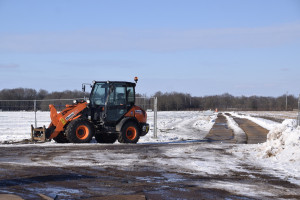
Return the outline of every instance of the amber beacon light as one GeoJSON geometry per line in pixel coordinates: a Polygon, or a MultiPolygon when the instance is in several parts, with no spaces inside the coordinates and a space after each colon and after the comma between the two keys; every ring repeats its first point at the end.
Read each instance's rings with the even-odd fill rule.
{"type": "Polygon", "coordinates": [[[138,81],[138,77],[135,77],[134,80],[137,84],[138,81]]]}

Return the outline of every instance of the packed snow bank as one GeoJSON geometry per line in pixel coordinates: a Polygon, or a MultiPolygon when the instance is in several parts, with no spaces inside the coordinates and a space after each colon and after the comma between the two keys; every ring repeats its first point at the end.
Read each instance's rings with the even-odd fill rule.
{"type": "Polygon", "coordinates": [[[257,145],[251,150],[257,153],[252,154],[253,161],[259,163],[266,168],[270,168],[271,165],[272,170],[270,173],[296,184],[300,185],[300,127],[296,127],[296,120],[290,119],[286,119],[280,124],[274,127],[269,133],[267,137],[267,141],[265,143],[257,145]]]}
{"type": "Polygon", "coordinates": [[[280,123],[270,120],[257,117],[253,117],[249,115],[241,115],[237,113],[233,112],[229,113],[233,116],[241,118],[245,118],[250,120],[259,125],[268,130],[272,130],[274,127],[275,126],[280,124],[280,123]]]}
{"type": "Polygon", "coordinates": [[[237,143],[241,144],[239,143],[245,143],[247,142],[247,138],[245,133],[233,119],[233,118],[227,115],[223,115],[226,117],[229,128],[231,128],[234,132],[235,136],[234,136],[237,142],[237,143]]]}
{"type": "Polygon", "coordinates": [[[262,149],[264,153],[263,156],[265,158],[274,157],[278,160],[282,162],[294,162],[296,161],[300,163],[300,127],[297,127],[297,125],[296,120],[290,119],[288,119],[283,121],[283,123],[273,128],[269,133],[267,137],[267,141],[263,144],[262,143],[261,151],[262,149]]]}
{"type": "Polygon", "coordinates": [[[298,113],[298,111],[238,111],[239,114],[249,115],[255,117],[270,117],[278,119],[297,119],[298,113]]]}

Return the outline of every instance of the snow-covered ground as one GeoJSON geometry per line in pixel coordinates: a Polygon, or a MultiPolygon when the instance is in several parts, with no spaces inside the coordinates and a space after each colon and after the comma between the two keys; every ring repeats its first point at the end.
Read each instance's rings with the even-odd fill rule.
{"type": "MultiPolygon", "coordinates": [[[[143,164],[159,164],[162,168],[171,166],[186,173],[207,174],[229,174],[233,171],[246,172],[248,168],[241,168],[241,163],[259,168],[261,173],[269,174],[295,184],[300,185],[300,129],[296,124],[295,116],[285,120],[280,123],[258,117],[269,114],[267,112],[261,113],[255,117],[252,113],[230,112],[230,116],[226,116],[228,121],[228,126],[233,130],[237,137],[242,137],[243,132],[234,121],[231,116],[240,117],[249,119],[269,130],[267,143],[250,145],[246,144],[240,144],[204,143],[198,146],[178,145],[174,148],[167,148],[163,150],[167,160],[151,157],[146,160],[141,160],[133,155],[128,158],[128,155],[118,154],[117,155],[112,152],[105,152],[102,156],[101,160],[103,165],[120,165],[119,160],[122,159],[122,165],[129,165],[133,162],[143,164]],[[223,150],[227,153],[224,154],[219,150],[223,150]],[[103,159],[106,155],[109,159],[103,159]]],[[[183,112],[158,112],[158,138],[153,138],[153,112],[148,112],[148,122],[150,123],[151,129],[149,133],[140,139],[139,143],[150,143],[173,142],[201,140],[205,137],[213,125],[217,116],[216,112],[211,115],[204,112],[194,111],[187,111],[183,112]]],[[[34,113],[28,112],[0,112],[0,142],[7,141],[17,141],[30,138],[30,124],[34,124],[34,113]]],[[[76,163],[65,162],[66,160],[56,157],[54,165],[58,166],[70,164],[74,165],[89,164],[87,160],[75,159],[76,163]]],[[[37,112],[38,126],[49,124],[50,120],[48,112],[37,112]]],[[[231,187],[236,189],[237,185],[229,185],[221,182],[217,182],[205,187],[218,187],[222,189],[227,189],[231,187]]],[[[282,118],[282,114],[279,112],[272,113],[272,117],[282,118]]],[[[62,145],[51,142],[39,145],[62,145]]],[[[42,161],[37,165],[50,165],[42,161]]],[[[11,147],[17,145],[0,145],[11,147]]],[[[81,156],[77,153],[71,156],[81,156]]],[[[254,194],[257,188],[252,188],[254,194]]],[[[102,145],[100,144],[85,144],[88,145],[102,145]]],[[[271,194],[273,191],[264,191],[271,194]]],[[[91,156],[97,157],[97,155],[91,154],[91,156]]],[[[67,145],[77,145],[75,144],[64,144],[67,145]]],[[[252,172],[252,176],[256,176],[252,172]]],[[[249,186],[248,190],[252,190],[249,186]]]]}
{"type": "MultiPolygon", "coordinates": [[[[23,111],[25,112],[0,112],[0,143],[4,141],[20,141],[24,139],[29,139],[30,137],[31,128],[30,124],[35,125],[35,113],[33,112],[27,112],[23,111]]],[[[37,112],[36,116],[37,118],[37,126],[41,126],[46,125],[46,127],[49,125],[50,121],[50,112],[37,112]]]]}
{"type": "Polygon", "coordinates": [[[153,138],[153,131],[154,125],[153,116],[153,112],[148,113],[148,122],[150,125],[150,131],[145,137],[141,137],[140,142],[146,143],[149,142],[170,142],[175,141],[198,140],[202,140],[208,133],[213,125],[217,115],[216,113],[202,112],[197,111],[181,112],[166,111],[164,112],[158,112],[158,116],[157,125],[158,128],[157,133],[158,138],[156,139],[153,138]]]}
{"type": "MultiPolygon", "coordinates": [[[[140,143],[155,142],[166,142],[188,140],[200,140],[204,138],[207,134],[213,125],[216,114],[204,112],[200,112],[196,111],[194,112],[158,112],[158,125],[157,123],[158,130],[158,138],[154,139],[153,137],[154,119],[154,112],[148,112],[148,122],[150,125],[150,130],[148,134],[139,140],[140,143]]],[[[35,124],[35,112],[0,112],[0,143],[3,143],[5,141],[17,142],[26,139],[30,139],[31,124],[35,124]]],[[[50,123],[50,116],[49,112],[36,112],[37,124],[38,127],[45,125],[47,128],[50,123]]]]}

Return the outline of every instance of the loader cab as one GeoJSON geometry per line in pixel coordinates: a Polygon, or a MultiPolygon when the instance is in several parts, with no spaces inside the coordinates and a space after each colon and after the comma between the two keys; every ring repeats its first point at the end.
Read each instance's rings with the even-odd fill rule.
{"type": "Polygon", "coordinates": [[[92,115],[95,120],[100,120],[105,118],[105,123],[115,125],[122,117],[125,114],[134,106],[135,102],[135,88],[136,84],[129,82],[113,82],[108,81],[106,82],[95,82],[92,89],[90,97],[90,106],[92,111],[92,115]]]}

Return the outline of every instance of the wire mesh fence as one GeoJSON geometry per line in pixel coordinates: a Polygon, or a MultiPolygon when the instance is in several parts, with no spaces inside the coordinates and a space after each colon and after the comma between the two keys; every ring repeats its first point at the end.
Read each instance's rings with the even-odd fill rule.
{"type": "MultiPolygon", "coordinates": [[[[58,111],[63,110],[67,104],[72,104],[74,99],[48,99],[44,100],[0,100],[0,111],[48,111],[50,106],[48,105],[53,104],[58,111]]],[[[136,100],[136,105],[139,106],[145,110],[149,111],[153,111],[154,109],[154,98],[141,97],[137,97],[136,100]]],[[[78,100],[83,100],[83,98],[75,98],[78,100]]]]}
{"type": "MultiPolygon", "coordinates": [[[[52,104],[58,109],[56,110],[60,110],[64,109],[66,104],[71,104],[73,103],[73,99],[48,99],[46,100],[0,100],[0,111],[48,111],[49,109],[49,105],[52,104]]],[[[83,98],[79,98],[77,99],[81,99],[83,98]]]]}
{"type": "Polygon", "coordinates": [[[137,97],[135,101],[137,106],[139,106],[145,110],[148,111],[153,111],[154,109],[154,98],[141,97],[137,97]]]}

